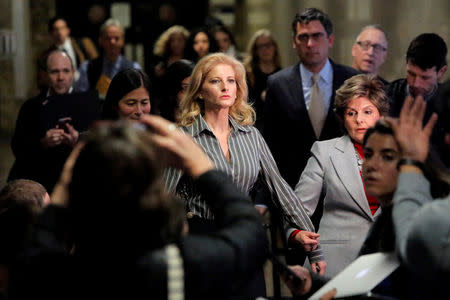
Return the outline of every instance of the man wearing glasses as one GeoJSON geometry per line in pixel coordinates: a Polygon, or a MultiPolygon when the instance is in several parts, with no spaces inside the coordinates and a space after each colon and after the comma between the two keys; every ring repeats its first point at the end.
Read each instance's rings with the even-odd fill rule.
{"type": "MultiPolygon", "coordinates": [[[[263,134],[277,163],[280,172],[283,177],[292,187],[296,185],[310,155],[310,149],[315,141],[334,138],[342,135],[340,128],[333,111],[333,101],[335,92],[343,83],[347,79],[359,73],[352,68],[336,64],[328,58],[328,53],[334,42],[333,25],[328,15],[315,8],[309,8],[300,14],[296,15],[292,23],[293,37],[293,46],[301,62],[281,70],[268,78],[268,86],[264,108],[264,129],[263,134]]],[[[308,253],[313,272],[325,272],[326,266],[320,248],[308,253]]],[[[293,231],[289,238],[290,243],[297,244],[298,231],[293,231]]],[[[296,261],[288,262],[303,264],[302,258],[297,254],[296,261]]],[[[316,227],[317,223],[313,214],[312,220],[316,227]]],[[[319,207],[317,215],[322,215],[319,207]]]]}
{"type": "Polygon", "coordinates": [[[334,138],[343,135],[333,113],[333,101],[335,92],[345,80],[357,74],[356,70],[335,63],[328,58],[328,53],[334,42],[333,25],[327,14],[315,8],[309,8],[300,14],[296,15],[292,23],[293,37],[293,46],[300,60],[297,64],[286,68],[269,77],[264,112],[264,136],[278,165],[281,174],[292,187],[296,185],[310,155],[311,146],[315,141],[334,138]],[[313,87],[313,77],[316,73],[319,78],[315,91],[320,91],[318,98],[318,93],[312,93],[313,87]],[[321,99],[316,105],[312,105],[312,100],[321,99]]]}
{"type": "MultiPolygon", "coordinates": [[[[353,58],[352,67],[364,73],[373,74],[378,75],[381,67],[385,62],[387,54],[387,45],[388,45],[385,33],[379,25],[369,25],[364,27],[356,39],[355,43],[352,48],[352,54],[353,58]]],[[[388,82],[382,78],[378,77],[384,84],[388,84],[388,82]]]]}

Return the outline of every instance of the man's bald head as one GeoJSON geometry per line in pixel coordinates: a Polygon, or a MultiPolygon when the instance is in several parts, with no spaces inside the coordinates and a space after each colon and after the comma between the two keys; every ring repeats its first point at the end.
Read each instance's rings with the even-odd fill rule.
{"type": "Polygon", "coordinates": [[[47,61],[47,71],[49,78],[50,90],[52,94],[63,94],[68,93],[73,84],[74,74],[74,69],[72,63],[72,61],[66,52],[60,50],[56,50],[51,52],[48,56],[47,61]]]}

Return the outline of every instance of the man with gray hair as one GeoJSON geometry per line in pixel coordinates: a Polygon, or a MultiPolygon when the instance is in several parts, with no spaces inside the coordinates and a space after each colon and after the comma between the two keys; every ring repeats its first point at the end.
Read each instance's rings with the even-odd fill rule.
{"type": "MultiPolygon", "coordinates": [[[[363,27],[352,48],[352,54],[353,58],[352,67],[364,73],[379,75],[379,70],[386,60],[388,43],[384,30],[378,25],[369,25],[364,27],[363,27]]],[[[378,76],[378,77],[385,85],[389,82],[378,76]]]]}
{"type": "Polygon", "coordinates": [[[96,59],[84,62],[79,69],[80,77],[75,86],[75,90],[78,91],[97,90],[101,96],[106,94],[110,81],[119,71],[130,68],[141,69],[140,65],[136,62],[131,61],[125,58],[122,54],[122,52],[125,42],[124,30],[119,21],[115,19],[107,19],[100,29],[99,45],[103,50],[101,55],[96,59]]]}

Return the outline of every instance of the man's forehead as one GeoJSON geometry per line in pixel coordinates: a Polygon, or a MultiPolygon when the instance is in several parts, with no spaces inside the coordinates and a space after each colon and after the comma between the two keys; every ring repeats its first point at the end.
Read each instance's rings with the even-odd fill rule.
{"type": "Polygon", "coordinates": [[[362,32],[360,36],[359,41],[368,41],[381,44],[384,45],[387,43],[386,38],[384,34],[381,30],[374,28],[368,28],[362,32]]]}
{"type": "Polygon", "coordinates": [[[49,56],[47,62],[48,69],[69,68],[71,68],[71,60],[69,56],[65,54],[61,53],[54,53],[49,56]]]}
{"type": "Polygon", "coordinates": [[[419,74],[427,75],[432,74],[437,72],[436,67],[437,66],[434,66],[425,70],[411,62],[412,61],[407,61],[407,70],[412,71],[416,73],[421,73],[419,74]]]}
{"type": "Polygon", "coordinates": [[[54,28],[68,27],[67,26],[67,24],[65,20],[63,19],[58,19],[58,20],[54,22],[53,27],[54,28]]]}
{"type": "Polygon", "coordinates": [[[318,32],[325,32],[325,29],[322,23],[318,20],[313,20],[311,21],[302,23],[298,21],[296,27],[297,33],[305,31],[318,32]]]}
{"type": "Polygon", "coordinates": [[[103,34],[105,36],[123,36],[123,32],[121,28],[117,26],[111,25],[106,28],[103,34]]]}

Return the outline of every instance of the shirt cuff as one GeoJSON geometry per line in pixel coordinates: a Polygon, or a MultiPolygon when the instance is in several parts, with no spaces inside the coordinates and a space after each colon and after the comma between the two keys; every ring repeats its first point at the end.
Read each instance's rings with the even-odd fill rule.
{"type": "Polygon", "coordinates": [[[295,238],[296,234],[300,232],[301,231],[303,230],[297,229],[293,231],[292,231],[289,236],[288,241],[289,244],[291,245],[295,245],[296,241],[295,238]]]}
{"type": "Polygon", "coordinates": [[[316,263],[320,261],[325,261],[325,257],[324,257],[322,249],[320,244],[318,244],[317,248],[314,250],[308,253],[308,258],[311,264],[312,263],[316,263]]]}

